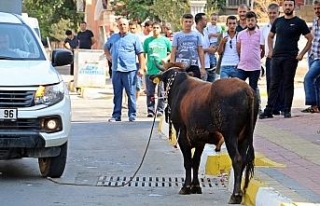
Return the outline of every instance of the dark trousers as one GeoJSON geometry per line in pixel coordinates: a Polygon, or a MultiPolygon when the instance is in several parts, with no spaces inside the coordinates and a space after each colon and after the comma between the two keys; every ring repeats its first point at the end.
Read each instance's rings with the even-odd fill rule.
{"type": "Polygon", "coordinates": [[[279,89],[281,85],[281,81],[283,85],[284,105],[284,112],[290,112],[291,110],[294,92],[294,78],[295,76],[298,63],[298,60],[295,59],[295,57],[273,57],[271,60],[271,82],[270,86],[267,106],[267,110],[271,111],[273,110],[279,93],[279,89]]]}
{"type": "Polygon", "coordinates": [[[112,79],[112,62],[110,61],[108,61],[108,65],[109,69],[108,74],[109,72],[110,79],[112,79]]]}
{"type": "MultiPolygon", "coordinates": [[[[273,111],[282,111],[284,108],[284,96],[283,87],[283,83],[281,80],[279,87],[278,95],[277,96],[276,101],[273,107],[273,111]]],[[[266,70],[266,78],[267,94],[269,98],[270,93],[271,77],[271,58],[266,58],[266,64],[265,62],[266,70]]]]}
{"type": "Polygon", "coordinates": [[[69,74],[72,75],[74,75],[74,52],[72,49],[73,59],[73,60],[71,64],[70,65],[70,70],[69,74]]]}

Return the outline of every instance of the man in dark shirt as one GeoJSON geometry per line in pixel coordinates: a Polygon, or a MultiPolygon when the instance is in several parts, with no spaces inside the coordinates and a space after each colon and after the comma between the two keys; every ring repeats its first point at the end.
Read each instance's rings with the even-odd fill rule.
{"type": "Polygon", "coordinates": [[[246,14],[249,10],[249,8],[246,4],[242,4],[238,6],[237,11],[239,18],[239,20],[236,28],[236,32],[239,32],[247,28],[246,21],[246,14]]]}
{"type": "Polygon", "coordinates": [[[77,39],[78,38],[80,43],[79,46],[80,49],[91,49],[92,45],[97,41],[94,39],[94,35],[92,31],[87,29],[87,25],[86,22],[81,22],[80,25],[80,30],[77,35],[77,39]]]}
{"type": "MultiPolygon", "coordinates": [[[[64,41],[64,47],[69,50],[73,52],[71,53],[74,53],[74,49],[77,49],[79,46],[79,41],[77,37],[78,36],[75,36],[71,30],[66,30],[65,35],[66,33],[67,38],[64,41]]],[[[73,61],[70,65],[70,75],[74,75],[74,63],[73,61]]]]}
{"type": "Polygon", "coordinates": [[[268,38],[268,45],[269,49],[268,58],[271,58],[271,82],[267,105],[263,113],[260,114],[259,119],[273,118],[272,111],[278,94],[280,82],[283,81],[284,97],[284,118],[291,118],[291,110],[294,92],[294,79],[298,63],[303,57],[306,52],[310,49],[313,37],[305,21],[294,15],[295,2],[292,0],[285,0],[283,3],[284,16],[276,19],[272,25],[268,38]],[[299,54],[298,43],[301,33],[307,39],[307,43],[301,52],[299,54]],[[273,39],[277,34],[275,43],[273,48],[273,39]]]}

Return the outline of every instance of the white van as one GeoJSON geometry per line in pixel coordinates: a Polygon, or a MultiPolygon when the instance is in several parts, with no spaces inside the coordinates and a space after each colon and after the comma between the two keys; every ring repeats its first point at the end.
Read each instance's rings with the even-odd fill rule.
{"type": "Polygon", "coordinates": [[[70,132],[71,122],[71,105],[68,91],[61,77],[53,66],[59,66],[70,64],[73,58],[72,53],[66,50],[57,50],[53,52],[51,63],[40,40],[28,25],[23,20],[21,16],[9,13],[0,12],[0,159],[4,160],[17,158],[30,157],[38,158],[39,167],[42,176],[47,177],[60,177],[63,173],[65,167],[67,154],[67,145],[70,132]]]}
{"type": "Polygon", "coordinates": [[[40,30],[38,19],[33,17],[29,17],[27,13],[22,13],[22,17],[23,19],[30,27],[31,28],[33,29],[40,39],[41,39],[41,35],[40,30]]]}

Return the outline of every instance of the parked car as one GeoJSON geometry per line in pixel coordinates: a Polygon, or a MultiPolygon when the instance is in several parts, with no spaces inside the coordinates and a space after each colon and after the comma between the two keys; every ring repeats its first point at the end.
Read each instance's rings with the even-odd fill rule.
{"type": "Polygon", "coordinates": [[[67,50],[57,50],[53,52],[51,61],[47,55],[40,39],[32,28],[25,22],[21,16],[15,14],[0,12],[0,159],[4,160],[27,157],[38,158],[38,162],[41,175],[45,177],[60,177],[63,173],[65,168],[71,124],[71,104],[68,90],[60,75],[54,67],[69,64],[73,61],[72,53],[67,50]]]}

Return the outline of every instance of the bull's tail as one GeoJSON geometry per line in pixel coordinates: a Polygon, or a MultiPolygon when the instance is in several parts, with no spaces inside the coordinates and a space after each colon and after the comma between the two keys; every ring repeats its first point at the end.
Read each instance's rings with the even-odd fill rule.
{"type": "Polygon", "coordinates": [[[255,154],[253,144],[253,135],[258,113],[258,103],[257,98],[255,93],[254,91],[254,95],[248,98],[252,101],[249,101],[249,108],[251,111],[249,116],[250,132],[248,138],[248,142],[246,154],[246,169],[245,174],[244,191],[246,191],[246,189],[248,186],[250,179],[253,177],[254,173],[254,166],[255,154]]]}

